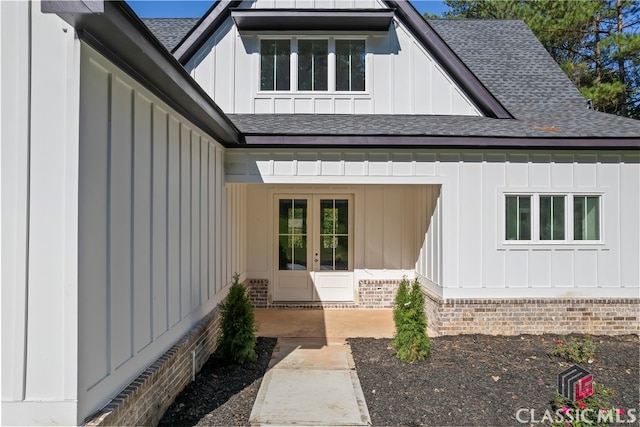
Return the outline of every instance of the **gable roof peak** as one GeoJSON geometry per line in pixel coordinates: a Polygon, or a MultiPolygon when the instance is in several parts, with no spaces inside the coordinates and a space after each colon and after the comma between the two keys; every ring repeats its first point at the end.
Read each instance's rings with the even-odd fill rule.
{"type": "MultiPolygon", "coordinates": [[[[514,118],[509,112],[469,69],[465,64],[411,4],[408,0],[381,0],[381,5],[386,5],[388,9],[382,9],[382,11],[393,9],[394,17],[403,23],[418,41],[452,77],[464,93],[468,95],[485,116],[496,118],[514,118]]],[[[196,52],[225,20],[231,16],[233,10],[242,4],[243,1],[218,0],[174,49],[173,53],[180,63],[186,64],[196,52]]],[[[257,12],[247,12],[248,15],[257,12]]],[[[318,12],[318,8],[313,11],[318,12]]]]}

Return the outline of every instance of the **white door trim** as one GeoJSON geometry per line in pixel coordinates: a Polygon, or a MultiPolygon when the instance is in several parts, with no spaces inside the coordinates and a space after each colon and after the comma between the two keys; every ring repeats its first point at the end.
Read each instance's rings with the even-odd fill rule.
{"type": "Polygon", "coordinates": [[[354,217],[355,195],[353,191],[348,192],[334,191],[328,192],[273,192],[271,200],[273,216],[272,227],[272,239],[273,257],[272,261],[273,275],[273,300],[277,302],[317,302],[321,301],[344,302],[352,302],[354,298],[354,244],[355,240],[354,231],[354,217]],[[320,200],[348,200],[348,265],[347,270],[332,271],[321,271],[319,259],[320,251],[320,200]],[[306,241],[306,250],[307,258],[305,270],[280,270],[280,231],[279,227],[280,217],[280,200],[306,200],[306,223],[304,229],[304,237],[306,241]]]}

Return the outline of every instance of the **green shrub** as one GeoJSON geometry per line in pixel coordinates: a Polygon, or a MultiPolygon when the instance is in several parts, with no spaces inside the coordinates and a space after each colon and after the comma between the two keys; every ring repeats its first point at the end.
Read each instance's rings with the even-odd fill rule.
{"type": "Polygon", "coordinates": [[[562,339],[556,341],[556,346],[548,353],[551,355],[561,357],[573,363],[586,363],[594,360],[595,350],[596,346],[590,337],[586,337],[583,342],[578,341],[577,339],[572,337],[568,340],[562,339]]]}
{"type": "Polygon", "coordinates": [[[401,360],[412,363],[419,360],[423,360],[430,355],[430,340],[426,333],[427,321],[424,309],[425,301],[417,278],[413,283],[409,291],[409,281],[404,277],[399,286],[397,294],[394,303],[393,316],[396,330],[396,334],[392,343],[393,346],[396,350],[396,356],[401,360]]]}
{"type": "Polygon", "coordinates": [[[239,276],[235,273],[233,283],[225,301],[221,306],[221,334],[218,340],[217,352],[220,357],[228,361],[240,364],[257,360],[257,355],[255,351],[256,339],[255,333],[256,329],[253,308],[249,297],[245,289],[239,282],[239,276]]]}
{"type": "Polygon", "coordinates": [[[410,302],[410,298],[409,283],[405,276],[400,283],[397,292],[394,302],[393,313],[393,317],[397,332],[398,326],[401,322],[403,318],[406,308],[410,302]]]}

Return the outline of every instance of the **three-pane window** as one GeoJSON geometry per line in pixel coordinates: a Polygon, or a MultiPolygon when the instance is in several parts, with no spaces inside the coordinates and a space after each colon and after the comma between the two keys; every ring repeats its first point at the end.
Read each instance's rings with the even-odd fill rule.
{"type": "Polygon", "coordinates": [[[260,91],[287,91],[291,90],[306,91],[365,91],[366,85],[366,57],[365,40],[346,40],[293,38],[295,39],[263,39],[260,43],[260,91]],[[291,75],[292,61],[293,68],[298,73],[291,75]],[[330,76],[330,70],[334,70],[334,76],[330,76]]]}
{"type": "Polygon", "coordinates": [[[533,194],[506,194],[505,199],[505,232],[504,239],[508,241],[538,241],[542,242],[565,241],[597,241],[601,240],[600,231],[600,211],[601,197],[597,195],[575,195],[571,194],[561,195],[533,194]],[[567,204],[573,204],[573,210],[567,208],[567,204]],[[567,224],[573,224],[572,230],[567,224]]]}

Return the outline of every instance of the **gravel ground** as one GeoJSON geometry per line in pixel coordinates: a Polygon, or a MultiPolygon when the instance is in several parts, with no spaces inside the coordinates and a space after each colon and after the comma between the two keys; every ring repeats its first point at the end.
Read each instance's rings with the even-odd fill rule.
{"type": "MultiPolygon", "coordinates": [[[[477,334],[431,338],[432,354],[428,360],[412,364],[403,363],[396,359],[387,339],[358,338],[349,340],[373,426],[493,426],[544,425],[540,419],[546,409],[552,410],[551,401],[555,398],[557,375],[572,364],[547,354],[561,336],[552,335],[492,336],[477,334]],[[526,409],[520,415],[530,423],[519,423],[515,413],[520,409],[526,409]]],[[[226,365],[213,356],[191,384],[181,393],[160,422],[161,426],[220,426],[247,425],[251,410],[276,341],[272,338],[258,338],[258,361],[244,366],[226,365]]],[[[594,363],[583,366],[593,374],[595,381],[615,390],[617,394],[611,403],[626,410],[633,408],[639,419],[640,344],[637,336],[609,337],[591,337],[597,345],[594,363]]]]}

